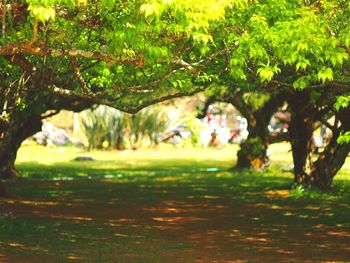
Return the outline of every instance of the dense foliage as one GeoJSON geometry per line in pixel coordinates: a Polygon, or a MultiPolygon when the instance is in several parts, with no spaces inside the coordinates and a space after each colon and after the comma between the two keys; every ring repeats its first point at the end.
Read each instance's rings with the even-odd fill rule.
{"type": "Polygon", "coordinates": [[[14,162],[17,150],[23,140],[40,129],[41,119],[56,113],[63,109],[79,111],[94,104],[106,104],[125,111],[134,113],[146,106],[171,98],[192,94],[203,89],[208,81],[203,72],[190,64],[195,63],[203,63],[208,59],[203,55],[215,46],[211,34],[217,22],[224,17],[225,11],[233,7],[229,1],[167,1],[73,1],[55,0],[43,1],[39,0],[23,1],[3,0],[1,6],[0,73],[0,164],[0,173],[2,177],[15,175],[14,162]],[[54,111],[46,114],[49,109],[54,111]],[[194,82],[198,85],[188,85],[194,82]]]}
{"type": "MultiPolygon", "coordinates": [[[[30,0],[24,1],[2,0],[1,4],[0,77],[1,96],[0,101],[1,114],[0,119],[0,161],[13,163],[21,141],[36,129],[27,129],[35,121],[37,128],[46,111],[65,109],[80,110],[95,104],[105,104],[124,111],[134,113],[146,106],[171,98],[192,94],[203,90],[210,86],[210,95],[229,97],[252,117],[250,122],[251,142],[263,142],[264,146],[258,157],[264,158],[267,146],[266,133],[258,134],[258,129],[266,130],[266,121],[275,108],[287,101],[292,118],[289,131],[295,165],[296,183],[308,183],[322,174],[327,174],[327,186],[349,153],[350,35],[350,1],[282,0],[250,1],[238,0],[208,1],[190,0],[121,1],[91,0],[30,0]],[[313,129],[317,122],[324,124],[332,131],[332,140],[311,169],[306,169],[313,129]],[[331,115],[337,120],[332,124],[328,120],[331,115]],[[10,145],[14,145],[12,154],[8,154],[10,145]]],[[[7,165],[0,173],[9,172],[7,165]]],[[[243,147],[246,152],[255,147],[243,147]]]]}
{"type": "MultiPolygon", "coordinates": [[[[206,46],[206,51],[214,44],[210,32],[214,21],[224,17],[226,8],[230,7],[229,1],[191,1],[154,1],[150,2],[138,1],[37,1],[9,1],[3,6],[2,35],[0,53],[2,67],[7,80],[2,83],[3,87],[13,86],[12,82],[22,77],[32,82],[34,86],[57,96],[69,96],[109,105],[129,111],[134,111],[148,105],[179,93],[184,95],[193,92],[193,87],[188,85],[193,75],[200,80],[200,72],[195,71],[189,62],[202,60],[203,46],[206,46]]],[[[23,100],[16,102],[25,108],[27,103],[23,100]]]]}
{"type": "MultiPolygon", "coordinates": [[[[319,177],[328,177],[322,188],[327,188],[331,183],[333,177],[341,166],[350,150],[349,141],[349,92],[350,88],[349,61],[350,32],[349,28],[350,6],[349,1],[254,1],[245,6],[237,7],[235,12],[229,12],[226,19],[219,27],[216,39],[224,40],[221,45],[228,47],[226,54],[216,61],[216,65],[211,70],[219,70],[220,77],[214,86],[208,91],[209,100],[225,101],[233,104],[247,119],[251,140],[247,141],[247,145],[243,143],[242,148],[238,155],[238,166],[249,167],[256,166],[257,155],[254,151],[255,147],[268,148],[267,128],[270,118],[279,105],[275,100],[279,98],[281,107],[286,101],[291,117],[289,133],[294,159],[295,183],[308,185],[316,183],[320,186],[319,177]],[[312,132],[320,123],[328,128],[332,135],[332,139],[323,152],[312,158],[312,132]],[[248,143],[254,141],[263,142],[253,146],[248,143]],[[335,116],[336,122],[329,122],[330,116],[335,116]]],[[[263,168],[266,151],[261,151],[258,169],[263,168]]]]}

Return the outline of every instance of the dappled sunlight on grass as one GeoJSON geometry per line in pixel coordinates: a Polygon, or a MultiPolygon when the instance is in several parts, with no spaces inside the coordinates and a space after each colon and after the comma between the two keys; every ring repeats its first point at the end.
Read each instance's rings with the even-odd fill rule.
{"type": "Polygon", "coordinates": [[[268,190],[270,191],[266,191],[265,193],[268,198],[275,199],[273,198],[279,199],[284,198],[288,198],[290,191],[288,190],[268,190]]]}
{"type": "Polygon", "coordinates": [[[16,203],[28,205],[39,206],[54,206],[60,204],[57,202],[52,202],[40,201],[22,200],[16,199],[18,200],[10,200],[6,199],[2,201],[9,204],[14,204],[16,203]]]}
{"type": "Polygon", "coordinates": [[[66,257],[68,258],[66,259],[71,260],[80,260],[78,261],[85,260],[83,259],[85,258],[74,255],[70,255],[66,257]]]}
{"type": "Polygon", "coordinates": [[[137,151],[130,150],[120,151],[98,151],[86,152],[77,148],[65,147],[58,148],[54,147],[27,146],[21,147],[18,153],[17,164],[24,167],[29,168],[35,164],[48,166],[60,164],[60,168],[70,167],[77,169],[88,166],[89,170],[99,169],[106,170],[126,168],[130,169],[133,165],[139,169],[144,168],[161,169],[161,168],[169,170],[181,167],[204,168],[209,167],[226,167],[228,164],[233,165],[233,160],[235,153],[238,149],[236,145],[229,145],[222,149],[208,148],[204,150],[201,148],[193,148],[187,149],[177,148],[167,145],[162,145],[157,149],[145,149],[137,151]],[[92,156],[96,161],[73,161],[78,156],[92,156]],[[45,156],[45,158],[40,158],[40,156],[45,156]],[[218,157],[213,159],[213,156],[218,157]]]}
{"type": "Polygon", "coordinates": [[[157,217],[151,218],[155,221],[159,222],[174,223],[182,223],[196,221],[204,221],[209,220],[205,218],[193,217],[171,217],[167,216],[169,217],[157,217]]]}
{"type": "Polygon", "coordinates": [[[273,144],[269,146],[269,150],[268,150],[271,155],[270,158],[272,162],[282,166],[286,167],[290,166],[293,162],[292,161],[292,156],[291,147],[289,143],[282,142],[284,143],[273,144]]]}
{"type": "Polygon", "coordinates": [[[176,262],[285,262],[293,262],[350,261],[349,247],[350,187],[346,170],[342,171],[335,190],[329,194],[313,191],[300,192],[290,189],[292,174],[283,166],[288,165],[288,157],[278,156],[273,166],[265,173],[246,171],[227,170],[233,165],[234,148],[205,150],[201,149],[160,149],[156,151],[94,152],[90,154],[97,160],[92,162],[79,162],[71,161],[82,152],[67,147],[64,152],[55,148],[42,148],[27,146],[20,150],[18,167],[27,178],[6,182],[6,187],[14,193],[14,198],[0,201],[0,262],[142,262],[169,262],[169,257],[176,262]],[[48,159],[35,160],[32,153],[48,159]]]}

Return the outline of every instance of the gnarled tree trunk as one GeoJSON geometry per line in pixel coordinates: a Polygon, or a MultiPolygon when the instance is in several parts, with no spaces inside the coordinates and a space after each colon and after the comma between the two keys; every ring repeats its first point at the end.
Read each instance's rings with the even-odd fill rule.
{"type": "Polygon", "coordinates": [[[237,168],[250,168],[256,170],[260,170],[265,168],[268,164],[267,150],[268,146],[268,132],[267,128],[270,121],[261,121],[265,119],[263,118],[259,119],[250,120],[250,124],[248,124],[248,130],[249,134],[247,139],[240,144],[240,149],[237,153],[237,168]]]}
{"type": "Polygon", "coordinates": [[[267,151],[269,143],[269,134],[268,125],[273,114],[277,111],[278,107],[282,106],[285,100],[286,95],[283,91],[279,93],[271,95],[271,96],[262,107],[254,110],[250,109],[250,105],[244,104],[242,106],[242,99],[238,97],[238,101],[233,100],[232,104],[239,110],[248,121],[248,130],[249,134],[247,140],[240,144],[240,149],[237,153],[237,168],[250,168],[256,170],[261,170],[269,165],[269,159],[267,155],[267,151]]]}
{"type": "Polygon", "coordinates": [[[40,115],[34,115],[26,117],[20,116],[16,114],[9,123],[8,127],[2,131],[2,137],[0,141],[0,178],[3,179],[15,177],[17,173],[15,168],[14,163],[16,159],[18,149],[23,141],[30,136],[41,130],[42,123],[40,115]]]}
{"type": "Polygon", "coordinates": [[[322,153],[314,164],[310,175],[313,181],[313,185],[323,190],[330,190],[334,177],[337,173],[342,167],[349,153],[350,149],[350,143],[338,145],[332,138],[332,142],[328,145],[323,153],[322,153]]]}
{"type": "Polygon", "coordinates": [[[313,181],[313,185],[323,190],[330,190],[334,177],[344,164],[347,157],[350,151],[350,143],[346,143],[340,144],[336,141],[341,131],[350,131],[350,107],[345,108],[336,113],[336,117],[340,120],[341,124],[340,127],[333,127],[333,135],[331,140],[327,146],[325,147],[324,151],[320,153],[319,157],[313,165],[310,175],[313,181]]]}

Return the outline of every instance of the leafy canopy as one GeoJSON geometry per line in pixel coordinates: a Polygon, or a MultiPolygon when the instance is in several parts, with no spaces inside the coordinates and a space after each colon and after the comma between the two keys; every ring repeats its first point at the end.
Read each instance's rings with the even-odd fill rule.
{"type": "Polygon", "coordinates": [[[216,50],[212,34],[216,24],[225,18],[226,12],[245,3],[241,0],[227,1],[214,0],[204,1],[195,0],[189,1],[180,0],[154,1],[90,0],[41,0],[13,1],[9,0],[2,13],[4,22],[0,50],[0,63],[7,77],[0,85],[8,87],[21,77],[27,78],[26,87],[37,88],[54,96],[75,97],[113,106],[131,112],[153,103],[169,98],[194,93],[208,80],[202,78],[203,72],[195,68],[192,64],[199,63],[206,59],[200,51],[205,46],[207,52],[216,50]],[[190,85],[196,81],[199,86],[190,85]]]}

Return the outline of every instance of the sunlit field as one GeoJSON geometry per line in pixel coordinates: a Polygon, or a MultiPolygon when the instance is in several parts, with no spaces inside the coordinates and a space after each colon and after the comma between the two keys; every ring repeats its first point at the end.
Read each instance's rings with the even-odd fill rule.
{"type": "Polygon", "coordinates": [[[156,149],[149,149],[106,152],[102,151],[87,152],[76,148],[43,147],[30,145],[23,146],[18,153],[17,165],[23,177],[4,184],[14,197],[1,201],[0,220],[0,262],[324,262],[329,261],[350,262],[350,223],[350,177],[349,160],[336,179],[333,191],[327,194],[315,191],[290,190],[292,179],[290,145],[280,144],[271,146],[271,168],[266,172],[235,171],[231,169],[234,165],[237,146],[231,144],[221,149],[185,148],[176,148],[170,145],[162,145],[156,149]],[[92,156],[95,161],[75,161],[76,156],[92,156]]]}

